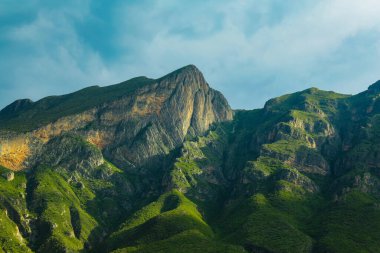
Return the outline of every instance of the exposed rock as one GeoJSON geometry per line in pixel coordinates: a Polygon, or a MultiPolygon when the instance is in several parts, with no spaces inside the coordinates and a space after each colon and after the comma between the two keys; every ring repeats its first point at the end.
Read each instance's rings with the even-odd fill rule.
{"type": "Polygon", "coordinates": [[[6,172],[1,175],[8,181],[12,181],[14,178],[14,172],[6,172]]]}
{"type": "Polygon", "coordinates": [[[54,167],[62,167],[70,170],[71,171],[76,171],[80,173],[84,176],[90,176],[94,168],[99,166],[104,163],[104,160],[101,151],[97,148],[86,142],[79,136],[66,134],[53,139],[46,144],[42,153],[39,159],[39,163],[54,167]]]}
{"type": "MultiPolygon", "coordinates": [[[[277,180],[284,180],[288,182],[294,183],[296,186],[300,186],[305,190],[308,192],[314,193],[319,191],[319,187],[311,180],[307,177],[295,171],[290,170],[286,169],[281,170],[275,174],[274,179],[277,180]]],[[[279,190],[281,189],[280,187],[279,190]]]]}
{"type": "Polygon", "coordinates": [[[167,154],[172,150],[180,146],[187,135],[198,135],[204,133],[212,123],[232,120],[232,111],[224,97],[218,92],[209,87],[200,71],[194,65],[189,65],[170,74],[136,88],[133,92],[129,92],[127,83],[117,85],[128,90],[126,97],[121,95],[112,100],[82,112],[62,117],[41,127],[26,135],[14,134],[13,138],[3,137],[0,148],[0,164],[15,170],[23,169],[34,166],[36,162],[35,158],[40,153],[44,153],[47,148],[41,149],[43,143],[47,143],[51,140],[68,132],[85,136],[86,140],[103,150],[107,158],[122,167],[136,168],[148,163],[149,160],[167,154]]]}

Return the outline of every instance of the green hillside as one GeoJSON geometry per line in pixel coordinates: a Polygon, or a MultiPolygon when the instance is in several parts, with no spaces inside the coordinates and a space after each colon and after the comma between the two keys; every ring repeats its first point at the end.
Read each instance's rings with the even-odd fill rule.
{"type": "Polygon", "coordinates": [[[0,165],[0,252],[81,252],[192,253],[197,252],[294,253],[348,253],[380,252],[380,82],[373,84],[367,91],[351,96],[313,88],[269,100],[262,109],[237,110],[232,113],[223,96],[209,88],[198,69],[191,65],[156,80],[141,77],[108,87],[91,87],[68,95],[45,98],[35,103],[25,100],[15,102],[0,112],[0,161],[13,165],[21,159],[26,168],[12,171],[0,165]],[[71,115],[81,116],[86,110],[95,109],[97,118],[74,130],[68,126],[72,121],[64,122],[63,132],[54,123],[44,129],[49,132],[42,139],[32,130],[71,115]],[[135,91],[141,88],[141,95],[138,100],[135,91]]]}
{"type": "Polygon", "coordinates": [[[107,102],[115,100],[124,96],[130,95],[138,88],[151,84],[154,80],[144,77],[138,77],[118,84],[104,87],[92,86],[70,94],[59,96],[52,96],[44,98],[36,102],[31,102],[22,107],[17,107],[20,101],[17,101],[4,108],[0,113],[0,129],[5,130],[9,130],[25,132],[33,130],[46,124],[55,121],[60,118],[88,110],[94,107],[99,106],[107,102]]]}

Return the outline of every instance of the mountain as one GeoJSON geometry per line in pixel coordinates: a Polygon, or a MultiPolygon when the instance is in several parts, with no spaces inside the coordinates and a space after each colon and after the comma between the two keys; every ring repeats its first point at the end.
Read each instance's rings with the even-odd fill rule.
{"type": "Polygon", "coordinates": [[[380,243],[380,81],[372,85],[365,92],[352,96],[312,88],[269,100],[262,109],[233,111],[222,94],[209,87],[202,74],[195,66],[189,65],[158,79],[138,77],[122,83],[105,87],[93,86],[68,95],[47,97],[36,102],[26,99],[16,101],[0,111],[0,175],[0,252],[243,252],[378,252],[380,243]]]}

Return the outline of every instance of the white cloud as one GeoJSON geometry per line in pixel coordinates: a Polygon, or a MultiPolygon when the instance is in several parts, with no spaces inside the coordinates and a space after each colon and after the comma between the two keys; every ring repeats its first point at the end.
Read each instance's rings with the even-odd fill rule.
{"type": "MultiPolygon", "coordinates": [[[[189,63],[196,64],[205,74],[211,85],[225,93],[234,108],[250,108],[260,106],[271,97],[306,88],[311,85],[348,93],[361,91],[374,81],[380,69],[379,57],[380,25],[380,2],[373,0],[332,0],[285,2],[277,0],[265,1],[238,0],[234,1],[157,1],[119,2],[109,19],[93,14],[89,1],[79,2],[73,1],[58,8],[51,6],[39,9],[33,22],[13,27],[6,33],[7,41],[12,41],[8,61],[0,64],[5,73],[0,81],[12,83],[13,88],[7,87],[7,92],[14,95],[40,97],[47,94],[67,92],[92,84],[109,84],[139,75],[157,77],[189,63]],[[120,53],[110,60],[102,58],[106,52],[99,52],[88,44],[77,28],[78,23],[83,23],[92,18],[106,22],[112,32],[112,49],[120,53]]],[[[100,41],[108,38],[98,37],[100,41]]]]}
{"type": "Polygon", "coordinates": [[[5,36],[10,43],[14,46],[14,52],[7,52],[10,58],[6,62],[0,63],[1,68],[7,71],[5,80],[12,85],[5,88],[8,94],[16,93],[18,98],[29,97],[36,99],[47,95],[67,93],[92,84],[106,83],[113,81],[108,69],[103,63],[98,53],[85,46],[81,41],[76,31],[72,21],[74,17],[79,19],[84,18],[79,13],[66,15],[65,11],[39,10],[35,18],[32,22],[10,29],[5,36]]]}
{"type": "MultiPolygon", "coordinates": [[[[154,21],[155,9],[142,15],[146,25],[149,29],[151,41],[144,41],[144,46],[139,49],[139,60],[132,63],[139,69],[148,69],[153,73],[161,73],[181,64],[194,63],[199,65],[214,86],[222,89],[235,107],[250,107],[255,106],[269,98],[261,95],[275,96],[283,93],[305,88],[313,84],[345,92],[354,92],[359,91],[352,82],[344,87],[342,81],[349,79],[354,80],[360,84],[362,89],[370,82],[362,73],[367,72],[373,73],[376,66],[363,66],[357,65],[358,59],[352,59],[348,62],[335,62],[331,59],[342,46],[351,38],[367,33],[378,32],[380,27],[380,3],[372,0],[356,1],[339,0],[319,1],[307,6],[301,11],[291,13],[274,25],[263,26],[251,34],[247,34],[244,29],[252,22],[249,11],[258,3],[243,1],[234,1],[216,10],[224,14],[222,29],[214,33],[191,39],[170,32],[172,26],[192,21],[186,12],[177,12],[178,22],[170,24],[163,29],[158,29],[163,25],[154,21]],[[368,68],[372,69],[356,69],[355,74],[361,75],[360,79],[353,77],[350,68],[368,68]],[[239,88],[243,90],[244,98],[234,95],[239,88]],[[341,73],[340,69],[343,63],[347,72],[341,73]],[[324,76],[323,70],[330,72],[330,76],[324,76]],[[252,97],[260,100],[252,102],[252,97]],[[335,67],[337,76],[332,72],[335,67]],[[318,81],[323,83],[310,83],[318,81]],[[255,90],[260,95],[255,95],[255,90]]],[[[196,26],[208,26],[195,21],[196,26]]],[[[353,52],[347,51],[348,56],[353,52]]]]}

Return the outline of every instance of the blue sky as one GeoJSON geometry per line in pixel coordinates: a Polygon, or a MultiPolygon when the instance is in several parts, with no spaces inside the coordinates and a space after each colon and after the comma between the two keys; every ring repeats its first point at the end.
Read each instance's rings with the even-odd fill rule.
{"type": "Polygon", "coordinates": [[[270,0],[192,0],[131,0],[127,1],[73,0],[60,1],[46,0],[1,0],[0,8],[0,108],[19,98],[39,99],[45,96],[68,93],[90,85],[108,85],[142,75],[154,78],[159,77],[187,64],[195,64],[201,70],[212,87],[224,93],[233,108],[250,109],[260,107],[270,98],[314,86],[323,89],[352,94],[360,92],[380,78],[380,2],[376,0],[300,0],[296,1],[270,0]]]}

